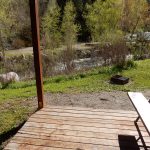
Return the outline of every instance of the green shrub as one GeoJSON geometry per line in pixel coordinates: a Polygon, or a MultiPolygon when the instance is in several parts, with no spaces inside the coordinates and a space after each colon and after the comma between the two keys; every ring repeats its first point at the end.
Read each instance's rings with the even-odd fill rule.
{"type": "Polygon", "coordinates": [[[100,69],[98,73],[101,74],[111,74],[112,70],[111,67],[104,67],[100,68],[100,69]]]}
{"type": "Polygon", "coordinates": [[[79,30],[79,28],[77,24],[75,22],[76,13],[74,5],[72,1],[68,1],[66,4],[65,8],[64,9],[64,13],[63,17],[61,30],[62,32],[62,41],[66,47],[66,49],[67,50],[63,51],[62,56],[62,60],[66,67],[66,71],[69,72],[73,70],[74,66],[73,60],[75,57],[75,53],[73,45],[76,43],[77,39],[77,34],[79,30]]]}
{"type": "Polygon", "coordinates": [[[42,43],[46,48],[47,49],[51,49],[51,50],[55,49],[55,48],[60,46],[61,42],[61,34],[59,25],[60,19],[59,21],[60,17],[60,10],[56,3],[53,7],[50,5],[48,5],[48,8],[43,18],[42,19],[43,39],[43,43],[42,43]]]}
{"type": "Polygon", "coordinates": [[[87,25],[91,33],[92,39],[95,42],[100,41],[100,37],[104,34],[108,32],[110,32],[110,33],[115,30],[118,29],[119,25],[119,21],[121,17],[121,5],[117,3],[113,0],[106,0],[108,1],[101,0],[97,0],[91,5],[87,5],[87,12],[89,12],[84,15],[85,16],[87,25]]]}
{"type": "Polygon", "coordinates": [[[59,83],[64,80],[66,79],[63,77],[58,77],[55,79],[55,83],[59,83]]]}
{"type": "Polygon", "coordinates": [[[79,74],[80,78],[84,78],[88,75],[81,73],[83,74],[79,74]]]}
{"type": "Polygon", "coordinates": [[[125,63],[115,65],[112,67],[111,72],[114,73],[122,72],[124,70],[128,70],[134,68],[138,67],[137,66],[137,65],[133,60],[129,60],[127,61],[123,62],[125,63]]]}
{"type": "Polygon", "coordinates": [[[128,60],[126,63],[125,69],[126,68],[127,69],[136,68],[137,66],[137,64],[132,60],[128,60]]]}

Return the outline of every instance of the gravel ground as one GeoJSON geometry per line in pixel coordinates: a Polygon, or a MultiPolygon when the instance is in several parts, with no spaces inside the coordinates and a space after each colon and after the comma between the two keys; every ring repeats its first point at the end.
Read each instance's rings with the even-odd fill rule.
{"type": "MultiPolygon", "coordinates": [[[[89,93],[71,94],[60,94],[62,93],[56,94],[51,94],[49,93],[45,95],[46,104],[48,105],[63,106],[82,107],[88,107],[96,109],[107,109],[130,110],[134,110],[134,109],[128,97],[127,92],[116,91],[114,92],[107,92],[93,93],[89,93]]],[[[145,97],[150,98],[150,91],[145,91],[141,93],[143,93],[145,97]]]]}
{"type": "MultiPolygon", "coordinates": [[[[113,91],[115,92],[107,92],[91,93],[87,93],[69,94],[59,93],[55,94],[47,93],[44,95],[44,98],[46,102],[46,105],[61,106],[81,107],[83,107],[97,109],[105,109],[124,110],[134,110],[134,107],[133,107],[127,94],[127,92],[117,91],[113,91]]],[[[11,103],[5,103],[2,105],[0,107],[1,112],[11,108],[15,108],[17,106],[29,107],[31,108],[31,112],[36,110],[38,106],[37,98],[35,97],[33,98],[25,99],[21,101],[15,101],[15,103],[9,102],[11,103]]],[[[147,90],[142,92],[144,96],[148,99],[150,99],[150,90],[147,90]]]]}

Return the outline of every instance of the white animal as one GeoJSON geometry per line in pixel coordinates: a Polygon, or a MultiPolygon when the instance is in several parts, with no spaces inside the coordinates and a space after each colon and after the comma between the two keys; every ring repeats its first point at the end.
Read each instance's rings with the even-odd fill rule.
{"type": "Polygon", "coordinates": [[[19,81],[19,75],[18,77],[17,73],[13,72],[11,72],[4,74],[0,74],[0,82],[2,85],[9,84],[9,83],[19,81]]]}

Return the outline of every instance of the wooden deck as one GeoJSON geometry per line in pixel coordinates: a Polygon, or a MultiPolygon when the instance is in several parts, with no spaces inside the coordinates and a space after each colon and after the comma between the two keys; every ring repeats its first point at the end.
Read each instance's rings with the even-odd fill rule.
{"type": "MultiPolygon", "coordinates": [[[[136,112],[132,111],[111,110],[101,109],[99,110],[87,108],[57,107],[51,106],[53,107],[46,107],[32,115],[22,128],[18,132],[12,139],[9,144],[5,148],[5,150],[66,150],[138,150],[144,149],[141,140],[136,140],[138,137],[138,128],[135,126],[134,121],[137,116],[136,112]]],[[[150,146],[150,138],[148,134],[143,126],[141,122],[139,122],[138,125],[143,136],[146,146],[150,146]]]]}

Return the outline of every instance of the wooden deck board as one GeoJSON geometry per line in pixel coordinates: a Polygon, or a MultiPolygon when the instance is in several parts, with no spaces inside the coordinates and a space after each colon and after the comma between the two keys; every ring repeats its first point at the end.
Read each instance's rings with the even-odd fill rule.
{"type": "MultiPolygon", "coordinates": [[[[136,128],[134,124],[134,120],[135,120],[137,116],[136,112],[132,111],[113,110],[99,109],[101,110],[96,109],[96,110],[88,108],[78,108],[53,106],[44,108],[32,115],[22,128],[18,132],[12,139],[5,148],[5,150],[10,150],[14,149],[19,150],[103,150],[107,149],[112,150],[120,150],[118,149],[125,150],[139,150],[144,149],[140,140],[136,141],[138,137],[138,133],[136,128]]],[[[143,125],[140,121],[138,124],[144,139],[147,146],[150,146],[150,138],[143,125]]]]}

